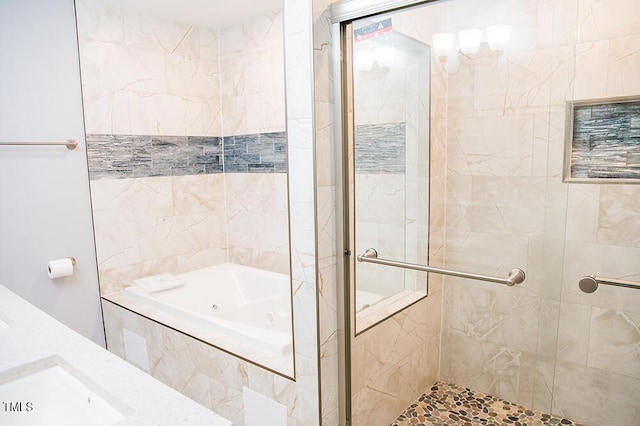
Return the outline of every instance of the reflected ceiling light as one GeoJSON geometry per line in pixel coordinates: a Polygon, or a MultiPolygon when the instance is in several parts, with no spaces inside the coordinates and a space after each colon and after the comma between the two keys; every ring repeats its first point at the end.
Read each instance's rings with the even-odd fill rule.
{"type": "Polygon", "coordinates": [[[464,54],[473,54],[477,53],[480,47],[482,40],[482,30],[476,29],[469,29],[458,32],[458,34],[460,49],[464,54]]]}
{"type": "Polygon", "coordinates": [[[392,46],[381,46],[376,49],[375,54],[375,58],[379,66],[388,66],[393,63],[396,56],[396,49],[392,46]]]}
{"type": "Polygon", "coordinates": [[[369,50],[363,50],[356,53],[354,61],[355,62],[355,66],[358,71],[366,71],[370,70],[373,64],[375,58],[373,51],[369,50]]]}
{"type": "Polygon", "coordinates": [[[432,36],[433,44],[434,51],[437,56],[446,56],[450,54],[454,50],[455,46],[456,36],[454,33],[437,33],[432,36]]]}
{"type": "Polygon", "coordinates": [[[460,60],[458,52],[457,51],[447,56],[446,69],[447,73],[452,74],[452,73],[456,73],[460,68],[460,60]]]}
{"type": "Polygon", "coordinates": [[[491,50],[504,50],[506,46],[510,39],[511,35],[512,27],[509,25],[497,25],[491,26],[486,28],[487,40],[488,44],[491,50]]]}

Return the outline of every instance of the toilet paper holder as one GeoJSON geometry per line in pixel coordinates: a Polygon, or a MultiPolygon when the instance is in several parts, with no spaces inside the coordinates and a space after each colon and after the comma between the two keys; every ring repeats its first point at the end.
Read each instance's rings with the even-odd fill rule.
{"type": "Polygon", "coordinates": [[[74,268],[77,263],[75,257],[71,256],[65,258],[53,260],[49,261],[47,265],[47,271],[49,278],[53,279],[65,277],[74,274],[74,268]]]}

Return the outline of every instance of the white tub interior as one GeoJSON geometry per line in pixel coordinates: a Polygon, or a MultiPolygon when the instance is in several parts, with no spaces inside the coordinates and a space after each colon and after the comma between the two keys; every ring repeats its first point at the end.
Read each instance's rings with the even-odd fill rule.
{"type": "Polygon", "coordinates": [[[290,354],[292,349],[292,333],[290,279],[286,275],[235,264],[225,263],[177,275],[184,282],[183,286],[161,291],[151,292],[134,285],[128,287],[123,291],[128,295],[151,305],[155,308],[194,322],[198,325],[239,340],[243,343],[279,356],[290,354]]]}

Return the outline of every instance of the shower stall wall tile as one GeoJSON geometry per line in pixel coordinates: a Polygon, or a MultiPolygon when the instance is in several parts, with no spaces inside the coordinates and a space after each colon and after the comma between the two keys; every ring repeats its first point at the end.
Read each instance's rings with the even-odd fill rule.
{"type": "Polygon", "coordinates": [[[542,426],[553,425],[586,426],[575,422],[511,403],[502,399],[444,382],[437,382],[393,422],[391,426],[478,426],[482,425],[491,426],[513,425],[518,426],[542,426]]]}

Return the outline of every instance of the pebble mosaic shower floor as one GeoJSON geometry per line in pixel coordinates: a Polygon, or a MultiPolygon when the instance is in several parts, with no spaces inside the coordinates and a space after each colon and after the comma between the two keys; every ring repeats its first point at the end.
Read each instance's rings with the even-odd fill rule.
{"type": "Polygon", "coordinates": [[[437,382],[429,391],[425,393],[394,421],[391,426],[407,426],[411,425],[422,426],[539,426],[555,425],[586,426],[565,419],[526,408],[486,394],[443,382],[437,382]]]}

